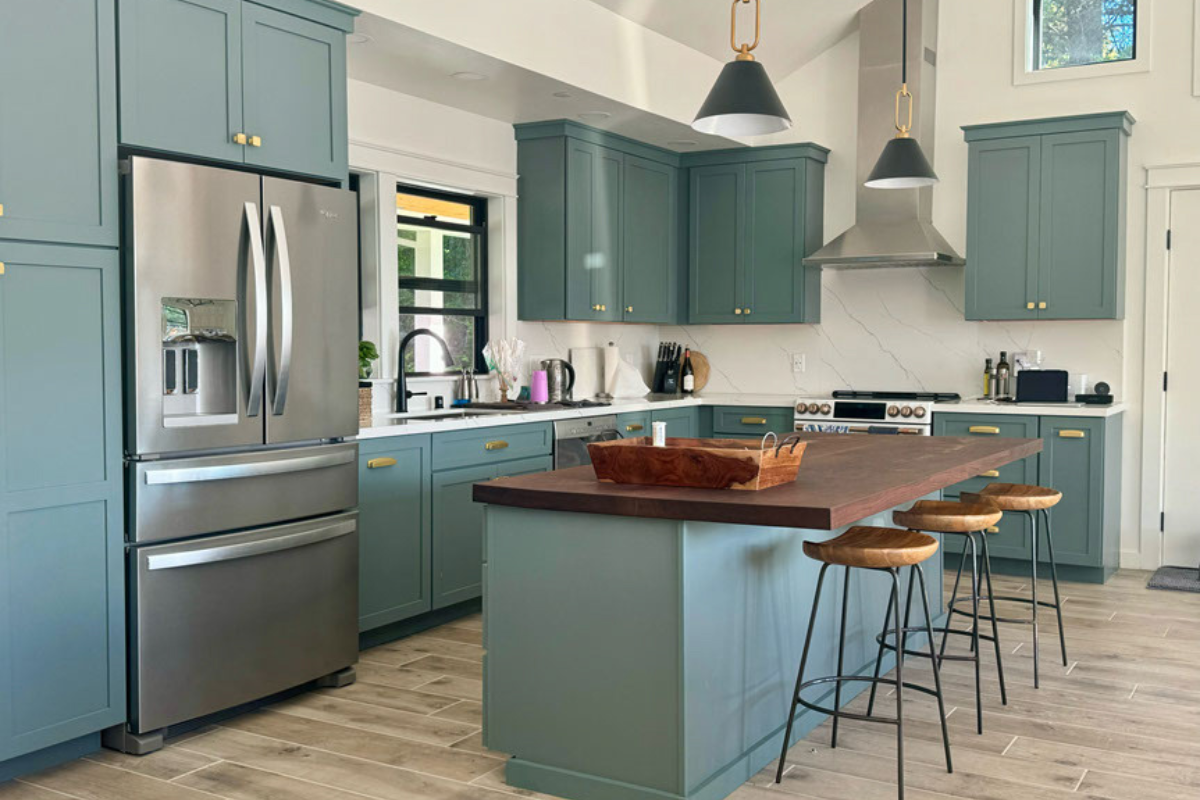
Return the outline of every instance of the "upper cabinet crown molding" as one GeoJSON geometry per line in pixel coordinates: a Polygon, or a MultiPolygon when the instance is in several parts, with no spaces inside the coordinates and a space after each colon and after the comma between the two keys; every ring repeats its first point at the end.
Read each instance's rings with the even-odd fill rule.
{"type": "Polygon", "coordinates": [[[1131,136],[1136,119],[1127,111],[1105,112],[1049,118],[977,124],[962,126],[965,141],[970,142],[1016,137],[1115,129],[1131,136]]]}

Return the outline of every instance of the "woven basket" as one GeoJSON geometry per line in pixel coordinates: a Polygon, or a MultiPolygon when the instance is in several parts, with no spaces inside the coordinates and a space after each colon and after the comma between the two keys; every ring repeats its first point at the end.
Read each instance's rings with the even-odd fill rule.
{"type": "Polygon", "coordinates": [[[372,386],[360,386],[358,390],[358,404],[359,424],[360,428],[370,427],[372,423],[372,386]]]}

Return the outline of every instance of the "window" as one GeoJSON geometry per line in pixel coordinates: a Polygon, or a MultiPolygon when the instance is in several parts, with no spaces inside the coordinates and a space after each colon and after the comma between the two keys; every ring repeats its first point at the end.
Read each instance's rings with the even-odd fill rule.
{"type": "Polygon", "coordinates": [[[448,368],[486,372],[481,351],[487,339],[486,260],[486,201],[482,198],[458,195],[400,185],[396,194],[397,216],[398,315],[400,336],[421,328],[431,330],[445,340],[455,361],[447,366],[441,348],[430,337],[419,337],[412,341],[406,355],[405,368],[409,374],[437,374],[448,368]]]}
{"type": "Polygon", "coordinates": [[[1034,23],[1037,48],[1034,69],[1045,70],[1136,59],[1137,0],[1034,0],[1034,23]]]}
{"type": "Polygon", "coordinates": [[[1106,76],[1149,71],[1150,11],[1153,0],[1014,0],[1014,84],[1025,84],[1106,76]]]}

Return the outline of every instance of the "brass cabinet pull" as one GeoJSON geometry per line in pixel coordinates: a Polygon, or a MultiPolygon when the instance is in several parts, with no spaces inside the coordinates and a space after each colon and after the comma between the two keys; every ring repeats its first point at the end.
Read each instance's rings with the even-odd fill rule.
{"type": "Polygon", "coordinates": [[[755,425],[765,425],[769,421],[765,418],[759,417],[744,417],[740,419],[742,424],[755,425]]]}
{"type": "Polygon", "coordinates": [[[1031,310],[1035,309],[1035,303],[1031,301],[1027,302],[1026,309],[1031,310]]]}
{"type": "Polygon", "coordinates": [[[261,137],[255,135],[249,136],[249,145],[253,147],[261,147],[263,143],[261,137]]]}
{"type": "Polygon", "coordinates": [[[994,534],[999,532],[999,528],[995,526],[991,526],[986,529],[985,532],[994,534]]]}
{"type": "Polygon", "coordinates": [[[736,315],[740,315],[743,313],[741,308],[735,308],[734,313],[736,315]]]}
{"type": "Polygon", "coordinates": [[[999,477],[999,472],[996,470],[990,470],[982,473],[977,477],[992,478],[999,477]]]}
{"type": "Polygon", "coordinates": [[[1048,304],[1044,301],[1042,301],[1038,303],[1038,308],[1041,309],[1046,309],[1048,304]]]}
{"type": "Polygon", "coordinates": [[[394,458],[388,457],[369,459],[367,466],[369,469],[373,469],[390,467],[395,465],[399,462],[394,458]]]}
{"type": "Polygon", "coordinates": [[[500,440],[485,442],[484,448],[488,451],[492,451],[506,449],[509,445],[507,441],[500,440]]]}
{"type": "Polygon", "coordinates": [[[640,431],[644,429],[644,425],[639,423],[634,423],[626,426],[626,431],[631,432],[640,431]]]}
{"type": "Polygon", "coordinates": [[[234,143],[238,145],[246,145],[248,142],[248,138],[246,134],[240,132],[234,134],[232,138],[234,143]]]}
{"type": "Polygon", "coordinates": [[[1061,438],[1068,438],[1081,439],[1086,437],[1085,431],[1079,430],[1060,430],[1057,435],[1061,438]]]}
{"type": "Polygon", "coordinates": [[[1000,428],[993,426],[970,426],[968,432],[974,434],[981,434],[996,435],[1000,433],[1000,428]]]}

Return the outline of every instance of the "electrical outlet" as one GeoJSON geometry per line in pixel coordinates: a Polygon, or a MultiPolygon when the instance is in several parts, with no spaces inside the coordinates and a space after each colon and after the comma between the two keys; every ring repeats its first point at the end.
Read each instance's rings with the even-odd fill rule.
{"type": "Polygon", "coordinates": [[[792,367],[794,373],[805,373],[805,354],[801,353],[792,353],[792,367]]]}

